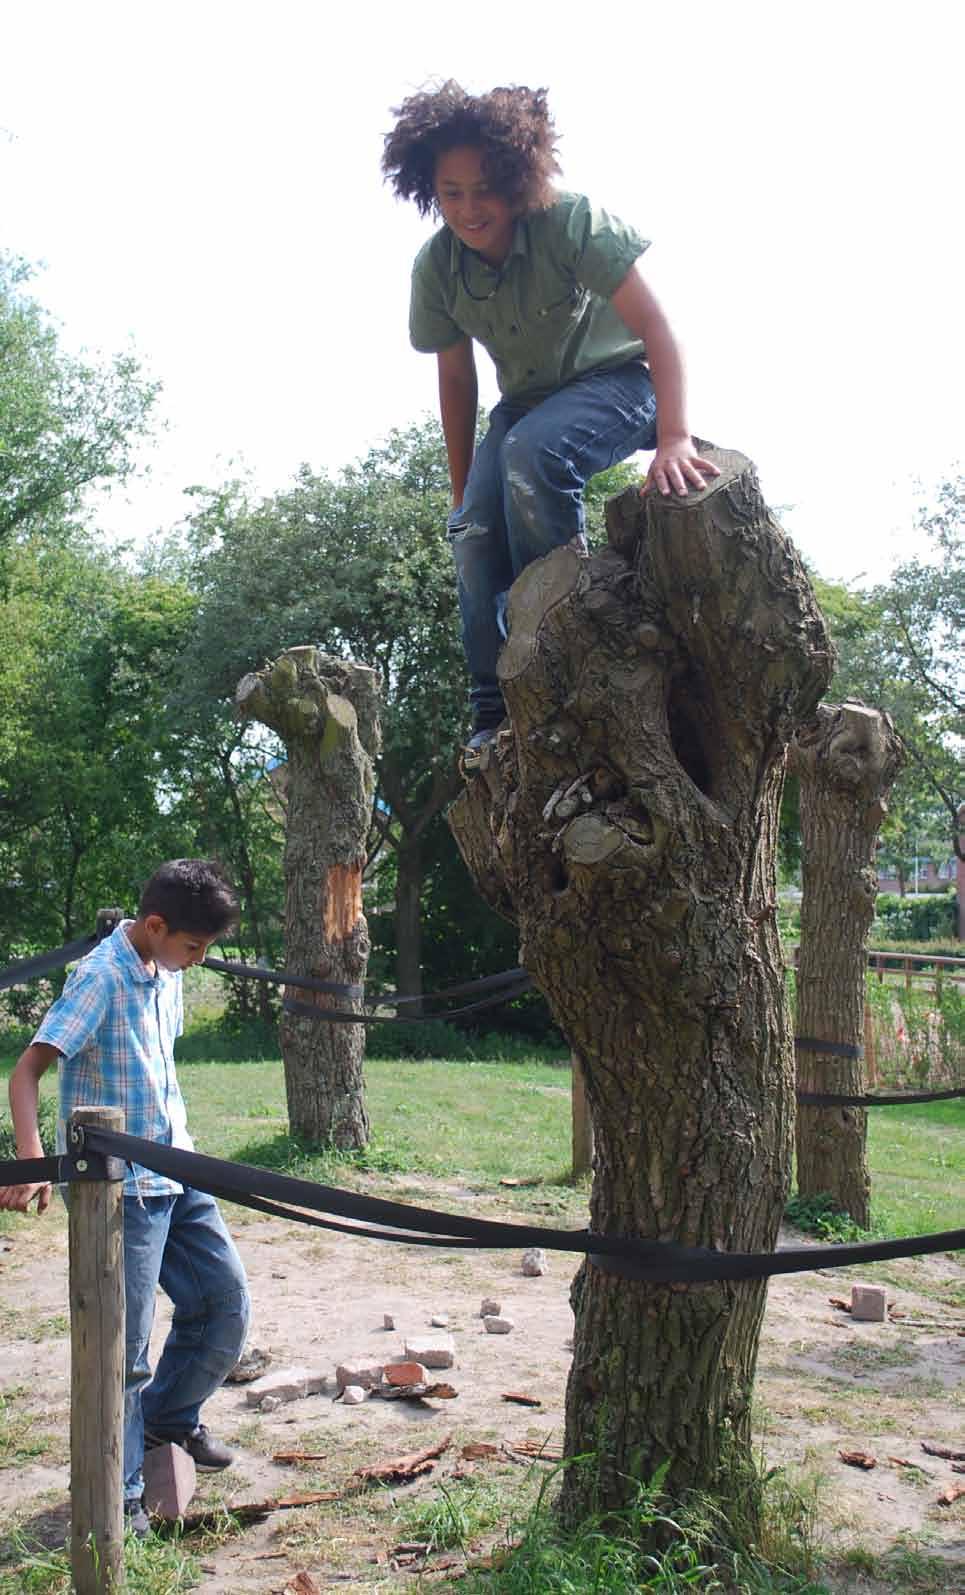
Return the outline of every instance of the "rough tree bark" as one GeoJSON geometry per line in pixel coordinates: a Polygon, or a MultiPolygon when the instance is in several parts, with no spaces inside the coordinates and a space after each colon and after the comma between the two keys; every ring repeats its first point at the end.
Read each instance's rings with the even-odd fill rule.
{"type": "MultiPolygon", "coordinates": [[[[585,1071],[596,1148],[590,1220],[593,1231],[734,1250],[768,1250],[775,1242],[787,1186],[793,1101],[791,1043],[775,911],[775,853],[785,745],[799,722],[813,711],[829,679],[832,649],[803,567],[762,501],[753,467],[742,455],[714,450],[722,475],[711,487],[684,500],[624,494],[607,508],[610,547],[586,559],[565,547],[524,571],[510,594],[510,633],[498,667],[512,722],[471,769],[449,816],[454,835],[484,897],[519,925],[522,962],[533,975],[585,1071]]],[[[574,1521],[596,1506],[615,1507],[666,1461],[668,1491],[721,1490],[749,1451],[749,1403],[765,1289],[757,1283],[654,1286],[618,1276],[587,1259],[574,1280],[575,1348],[567,1395],[566,1453],[596,1453],[593,1470],[567,1469],[560,1509],[574,1521]]]]}
{"type": "MultiPolygon", "coordinates": [[[[289,649],[261,671],[243,677],[235,697],[240,714],[263,722],[282,736],[288,755],[287,818],[284,867],[286,884],[286,967],[294,973],[351,985],[364,982],[370,947],[362,903],[362,875],[374,787],[373,762],[379,747],[378,678],[372,669],[324,654],[312,646],[289,649]]],[[[364,1147],[369,1136],[363,1089],[364,1026],[326,1023],[286,1012],[281,1029],[290,1129],[308,1141],[348,1148],[364,1147]]],[[[321,1007],[361,1008],[359,1000],[288,987],[287,996],[321,1007]]]]}
{"type": "MultiPolygon", "coordinates": [[[[887,713],[847,702],[843,706],[821,705],[812,719],[798,729],[789,747],[789,767],[800,779],[803,890],[797,992],[797,1032],[805,1042],[817,1040],[860,1050],[863,1042],[867,955],[865,949],[877,892],[876,842],[893,782],[904,761],[902,744],[887,713]]],[[[798,1193],[805,1198],[825,1194],[864,1228],[870,1221],[870,1180],[866,1158],[867,1111],[859,1108],[827,1108],[798,1104],[796,1131],[798,1193]]],[[[801,1046],[797,1050],[797,1089],[855,1096],[867,1088],[861,1059],[801,1046]]]]}

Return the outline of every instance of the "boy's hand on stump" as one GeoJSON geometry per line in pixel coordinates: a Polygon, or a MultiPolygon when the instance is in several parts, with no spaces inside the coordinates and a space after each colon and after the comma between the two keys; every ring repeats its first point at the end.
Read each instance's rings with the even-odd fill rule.
{"type": "Polygon", "coordinates": [[[4,1187],[0,1187],[0,1210],[27,1212],[35,1196],[37,1197],[37,1213],[41,1214],[46,1211],[50,1203],[53,1187],[48,1183],[39,1183],[4,1187]]]}
{"type": "Polygon", "coordinates": [[[655,489],[665,496],[672,492],[686,497],[690,486],[699,491],[705,488],[713,478],[721,474],[717,466],[697,453],[691,438],[685,437],[659,443],[644,485],[644,492],[655,489]]]}

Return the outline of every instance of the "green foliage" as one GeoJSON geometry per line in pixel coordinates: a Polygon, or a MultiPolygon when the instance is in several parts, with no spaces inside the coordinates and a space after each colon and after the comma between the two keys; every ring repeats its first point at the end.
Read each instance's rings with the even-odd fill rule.
{"type": "Polygon", "coordinates": [[[785,1208],[785,1218],[795,1227],[828,1243],[840,1243],[868,1239],[868,1233],[855,1223],[849,1214],[839,1209],[830,1195],[823,1193],[806,1197],[796,1194],[790,1197],[785,1208]]]}
{"type": "MultiPolygon", "coordinates": [[[[140,1595],[183,1595],[199,1586],[201,1567],[195,1551],[186,1548],[179,1537],[161,1539],[155,1536],[140,1541],[128,1532],[125,1540],[124,1559],[128,1587],[140,1595]]],[[[0,1595],[69,1595],[73,1588],[69,1545],[61,1549],[50,1549],[17,1530],[12,1535],[0,1566],[0,1595]]]]}
{"type": "MultiPolygon", "coordinates": [[[[57,1109],[55,1100],[48,1096],[40,1096],[38,1103],[38,1127],[45,1155],[54,1155],[56,1145],[57,1109]]],[[[16,1140],[12,1123],[6,1111],[0,1108],[0,1161],[15,1160],[17,1156],[16,1140]]]]}
{"type": "Polygon", "coordinates": [[[104,366],[89,365],[67,355],[59,345],[57,333],[38,303],[24,291],[31,273],[27,264],[0,252],[0,548],[14,539],[61,525],[78,507],[82,490],[90,484],[123,478],[131,470],[133,445],[146,430],[158,387],[143,380],[137,361],[127,354],[104,366]]]}
{"type": "Polygon", "coordinates": [[[878,945],[877,939],[883,936],[888,940],[903,939],[922,941],[954,937],[957,926],[957,899],[953,890],[941,893],[910,897],[884,893],[878,895],[875,905],[875,918],[870,934],[871,945],[878,945]]]}

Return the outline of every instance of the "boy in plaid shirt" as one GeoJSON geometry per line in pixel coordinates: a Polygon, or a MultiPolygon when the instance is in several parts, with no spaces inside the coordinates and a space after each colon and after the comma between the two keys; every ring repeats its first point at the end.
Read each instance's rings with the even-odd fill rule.
{"type": "MultiPolygon", "coordinates": [[[[160,866],[144,889],[136,919],[125,921],[76,966],[10,1078],[10,1102],[19,1158],[43,1157],[37,1118],[39,1077],[54,1063],[59,1064],[59,1150],[69,1114],[80,1106],[114,1105],[123,1108],[127,1133],[191,1151],[184,1104],[175,1073],[173,1046],[182,1028],[181,970],[202,961],[209,947],[237,921],[237,897],[217,866],[204,860],[176,860],[160,866]]],[[[199,1422],[199,1409],[237,1362],[245,1342],[250,1308],[245,1271],[213,1198],[135,1164],[130,1165],[123,1190],[126,1327],[124,1449],[125,1511],[129,1526],[141,1537],[150,1530],[143,1504],[142,1464],[145,1445],[178,1442],[192,1455],[198,1468],[214,1471],[229,1466],[233,1454],[199,1422]],[[158,1283],[175,1304],[172,1325],[152,1380],[148,1356],[158,1283]]],[[[48,1184],[0,1188],[0,1208],[25,1212],[36,1196],[38,1214],[48,1208],[52,1189],[48,1184]]]]}

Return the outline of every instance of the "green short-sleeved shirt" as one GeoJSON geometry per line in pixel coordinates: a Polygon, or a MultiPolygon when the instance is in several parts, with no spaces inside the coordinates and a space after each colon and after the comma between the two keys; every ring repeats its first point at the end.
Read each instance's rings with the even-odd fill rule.
{"type": "Polygon", "coordinates": [[[494,361],[502,396],[535,404],[575,378],[594,370],[612,368],[646,354],[642,342],[634,338],[608,300],[648,244],[637,232],[580,196],[562,193],[549,208],[524,215],[516,221],[510,253],[500,268],[491,267],[443,225],[418,254],[413,267],[410,313],[410,341],[420,352],[438,352],[469,336],[483,345],[494,361]]]}

